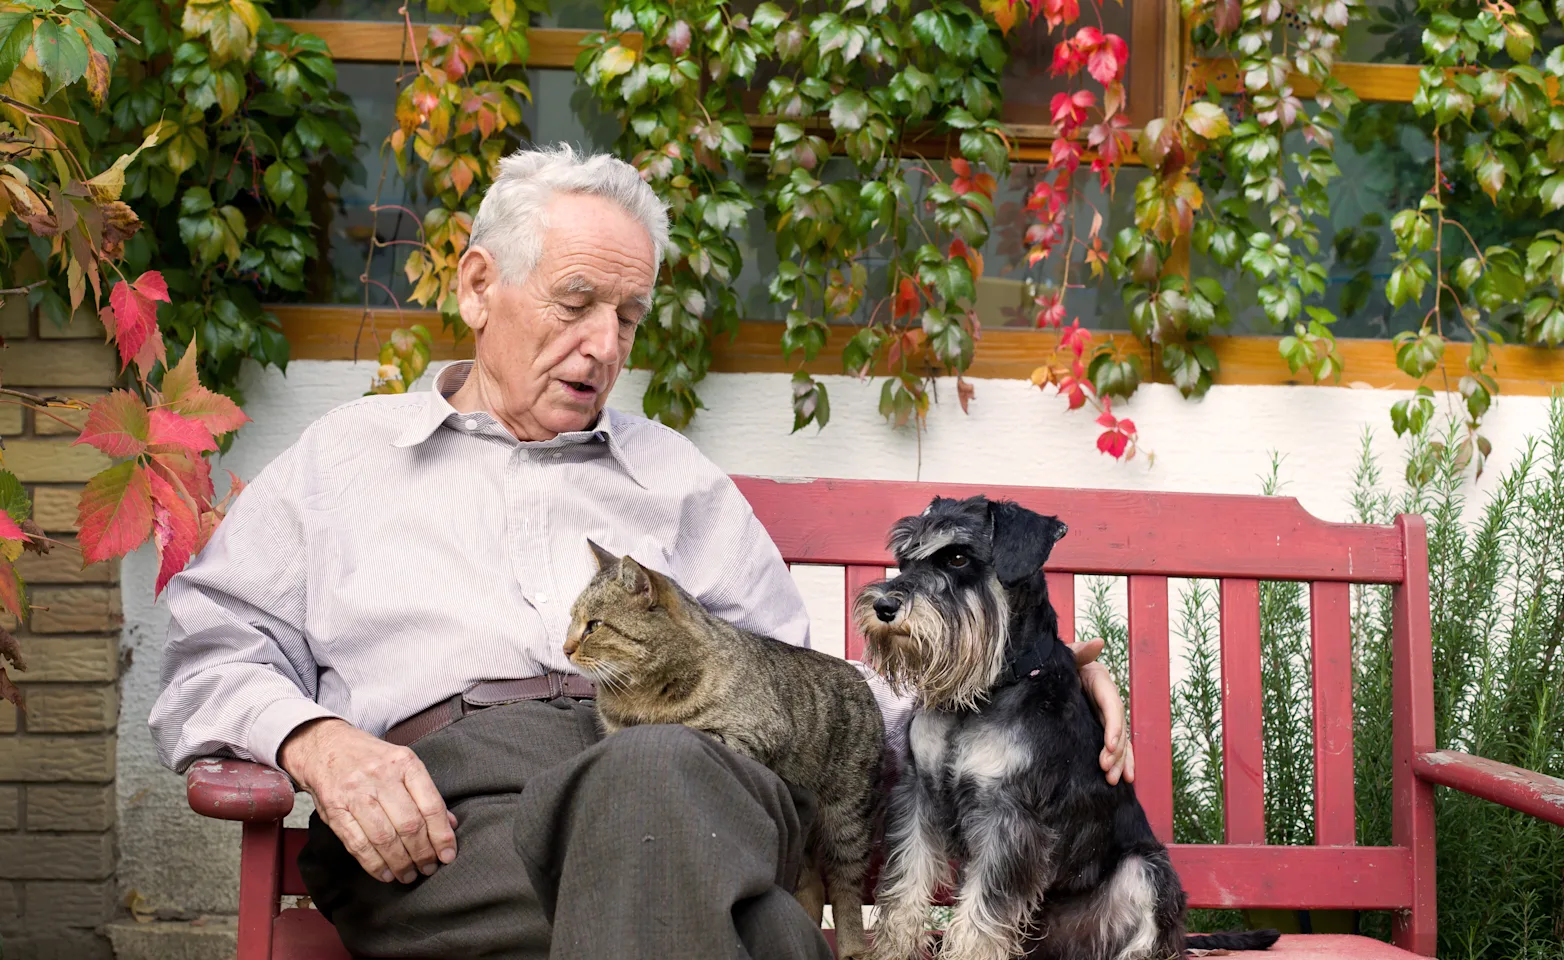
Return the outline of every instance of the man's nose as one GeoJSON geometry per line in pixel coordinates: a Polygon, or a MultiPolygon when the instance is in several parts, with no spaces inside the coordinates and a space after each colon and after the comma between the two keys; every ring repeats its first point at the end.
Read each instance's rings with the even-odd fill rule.
{"type": "Polygon", "coordinates": [[[878,617],[882,622],[889,623],[895,619],[901,607],[901,600],[894,596],[887,595],[881,597],[874,602],[874,609],[878,617]]]}
{"type": "Polygon", "coordinates": [[[611,305],[604,304],[601,309],[595,311],[584,334],[582,346],[583,353],[603,363],[611,365],[618,362],[620,351],[620,324],[617,312],[611,305]]]}

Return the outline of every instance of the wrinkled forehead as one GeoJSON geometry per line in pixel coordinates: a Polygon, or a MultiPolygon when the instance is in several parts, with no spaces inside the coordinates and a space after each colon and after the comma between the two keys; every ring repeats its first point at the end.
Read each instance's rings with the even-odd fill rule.
{"type": "Polygon", "coordinates": [[[989,525],[987,511],[981,504],[940,498],[935,500],[921,515],[904,518],[893,526],[889,540],[889,548],[900,563],[925,559],[950,546],[965,546],[978,551],[985,550],[989,539],[989,525]]]}

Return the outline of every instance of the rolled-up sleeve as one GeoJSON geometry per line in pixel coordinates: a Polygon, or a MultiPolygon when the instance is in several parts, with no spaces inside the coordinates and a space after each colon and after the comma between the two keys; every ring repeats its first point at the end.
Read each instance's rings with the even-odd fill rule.
{"type": "Polygon", "coordinates": [[[796,646],[809,647],[810,616],[801,595],[781,555],[741,492],[728,476],[714,466],[697,480],[686,500],[685,515],[674,552],[680,566],[679,581],[712,613],[752,632],[772,637],[796,646]]]}
{"type": "Polygon", "coordinates": [[[161,669],[161,691],[148,719],[161,762],[178,773],[202,755],[229,755],[278,767],[276,754],[283,740],[303,722],[336,714],[316,703],[317,667],[304,633],[307,594],[305,578],[308,551],[299,510],[303,495],[299,446],[280,455],[242,492],[206,547],[187,569],[170,580],[166,594],[171,621],[161,669]]]}

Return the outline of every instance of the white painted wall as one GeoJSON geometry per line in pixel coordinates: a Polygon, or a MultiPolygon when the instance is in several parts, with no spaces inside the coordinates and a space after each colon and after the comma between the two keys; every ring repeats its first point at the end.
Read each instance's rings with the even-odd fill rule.
{"type": "MultiPolygon", "coordinates": [[[[1118,413],[1134,418],[1156,462],[1116,463],[1094,450],[1097,428],[1085,413],[1065,414],[1062,402],[1021,381],[979,380],[970,416],[960,413],[952,381],[940,385],[941,406],[932,411],[921,445],[912,430],[892,430],[877,414],[878,387],[843,378],[828,378],[834,418],[829,428],[790,436],[789,383],[785,375],[711,375],[702,387],[706,406],[688,433],[708,456],[731,473],[1258,494],[1272,451],[1284,454],[1285,491],[1322,519],[1347,520],[1351,480],[1364,428],[1371,428],[1387,479],[1400,476],[1400,446],[1389,431],[1388,408],[1405,394],[1392,391],[1310,387],[1216,387],[1200,402],[1185,402],[1171,386],[1148,385],[1118,413]]],[[[151,601],[156,559],[145,549],[123,564],[125,660],[119,745],[120,879],[155,906],[197,913],[233,911],[237,892],[237,826],[198,818],[185,807],[182,780],[157,765],[145,721],[156,694],[167,613],[151,601]]],[[[290,365],[288,377],[253,370],[245,387],[252,419],[221,466],[251,478],[320,414],[363,393],[370,376],[369,364],[300,361],[290,365]]],[[[1505,396],[1490,415],[1486,429],[1496,451],[1477,493],[1490,489],[1530,436],[1546,427],[1546,399],[1505,396]]],[[[840,652],[842,623],[840,575],[827,570],[798,572],[815,616],[816,644],[840,652]]],[[[618,408],[639,412],[645,376],[629,372],[610,401],[618,408]]]]}

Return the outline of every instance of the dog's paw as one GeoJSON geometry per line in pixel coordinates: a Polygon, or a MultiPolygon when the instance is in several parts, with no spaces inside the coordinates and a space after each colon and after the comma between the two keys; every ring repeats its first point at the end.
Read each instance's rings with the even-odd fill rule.
{"type": "MultiPolygon", "coordinates": [[[[861,960],[924,960],[928,955],[926,948],[930,939],[928,933],[919,926],[915,928],[898,930],[886,929],[877,926],[872,936],[872,942],[861,955],[861,960]]],[[[848,954],[844,953],[839,960],[846,960],[848,954]]]]}
{"type": "Polygon", "coordinates": [[[1010,960],[1021,955],[1019,935],[997,936],[980,931],[973,925],[967,923],[958,915],[947,931],[938,954],[939,960],[1010,960]]]}

